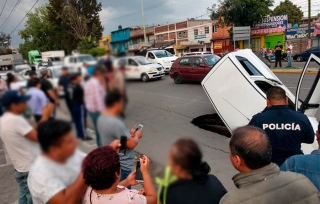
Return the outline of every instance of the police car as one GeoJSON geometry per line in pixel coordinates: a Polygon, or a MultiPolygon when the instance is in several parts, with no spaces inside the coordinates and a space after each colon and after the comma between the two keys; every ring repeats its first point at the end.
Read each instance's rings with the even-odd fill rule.
{"type": "MultiPolygon", "coordinates": [[[[260,60],[251,50],[247,49],[229,53],[222,58],[211,70],[202,81],[202,86],[210,100],[216,111],[230,132],[241,126],[247,125],[253,116],[263,110],[266,106],[266,93],[271,86],[279,86],[285,90],[289,101],[289,107],[294,110],[303,112],[309,119],[315,131],[317,130],[318,123],[315,115],[318,109],[320,102],[320,72],[316,75],[309,93],[305,99],[301,101],[301,89],[308,66],[312,59],[320,64],[320,59],[312,54],[306,64],[303,70],[298,83],[297,92],[296,96],[291,92],[269,68],[269,67],[260,60]]],[[[299,129],[300,127],[296,124],[284,124],[282,125],[272,124],[265,128],[276,129],[299,129]]],[[[316,139],[313,145],[302,144],[302,149],[304,153],[308,153],[317,148],[316,139]]]]}
{"type": "Polygon", "coordinates": [[[146,58],[142,56],[134,56],[130,57],[124,57],[120,58],[115,61],[115,67],[118,68],[122,66],[126,67],[126,79],[140,79],[145,82],[149,81],[151,79],[161,79],[165,74],[164,70],[161,65],[152,63],[146,58]]]}

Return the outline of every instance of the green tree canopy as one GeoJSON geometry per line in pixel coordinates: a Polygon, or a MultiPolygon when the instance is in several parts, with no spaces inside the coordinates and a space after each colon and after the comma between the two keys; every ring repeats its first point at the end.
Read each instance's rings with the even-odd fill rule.
{"type": "Polygon", "coordinates": [[[220,17],[220,24],[230,26],[252,26],[260,21],[264,17],[271,13],[269,7],[273,5],[274,1],[272,0],[222,0],[220,5],[218,9],[218,13],[220,17]]]}
{"type": "Polygon", "coordinates": [[[293,24],[298,23],[300,23],[301,18],[303,17],[303,13],[300,6],[298,6],[294,4],[289,0],[285,0],[284,2],[280,2],[280,5],[276,6],[272,13],[274,15],[281,15],[288,14],[288,22],[293,24]]]}
{"type": "Polygon", "coordinates": [[[85,37],[79,42],[78,47],[79,52],[84,54],[88,53],[91,49],[96,47],[97,45],[95,39],[90,36],[89,37],[85,37]]]}

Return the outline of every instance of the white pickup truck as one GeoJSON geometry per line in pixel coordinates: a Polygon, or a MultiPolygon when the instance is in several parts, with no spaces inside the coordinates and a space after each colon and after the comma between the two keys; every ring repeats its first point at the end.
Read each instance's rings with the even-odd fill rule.
{"type": "Polygon", "coordinates": [[[158,64],[160,64],[163,68],[164,69],[165,73],[169,73],[172,65],[173,63],[178,57],[172,54],[165,50],[148,50],[146,54],[146,58],[153,63],[158,64]]]}

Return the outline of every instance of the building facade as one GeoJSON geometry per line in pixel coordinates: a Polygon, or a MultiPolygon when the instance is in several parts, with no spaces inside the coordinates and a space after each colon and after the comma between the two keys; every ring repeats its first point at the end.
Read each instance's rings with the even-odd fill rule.
{"type": "Polygon", "coordinates": [[[212,31],[211,20],[189,20],[187,21],[179,22],[161,26],[155,27],[154,31],[155,39],[155,47],[164,48],[169,48],[167,49],[173,48],[176,55],[179,55],[183,53],[194,51],[206,51],[208,47],[211,51],[211,43],[212,31]]]}
{"type": "Polygon", "coordinates": [[[109,35],[103,35],[101,39],[99,41],[99,47],[104,48],[105,48],[106,52],[106,54],[109,54],[111,50],[111,34],[107,34],[109,35]]]}
{"type": "Polygon", "coordinates": [[[130,34],[130,28],[126,28],[122,29],[120,26],[119,29],[116,31],[112,31],[111,34],[111,43],[112,51],[116,54],[120,55],[124,55],[128,53],[129,48],[130,34]]]}
{"type": "Polygon", "coordinates": [[[212,37],[211,41],[213,45],[213,53],[222,53],[226,51],[232,51],[234,48],[232,44],[230,45],[229,33],[230,27],[223,27],[218,25],[218,22],[213,22],[212,25],[212,37]]]}
{"type": "Polygon", "coordinates": [[[144,30],[142,26],[140,27],[131,27],[130,30],[130,34],[129,51],[132,52],[137,52],[143,48],[144,47],[150,47],[154,44],[155,44],[154,30],[154,26],[148,27],[146,27],[146,41],[148,42],[144,42],[144,30]]]}

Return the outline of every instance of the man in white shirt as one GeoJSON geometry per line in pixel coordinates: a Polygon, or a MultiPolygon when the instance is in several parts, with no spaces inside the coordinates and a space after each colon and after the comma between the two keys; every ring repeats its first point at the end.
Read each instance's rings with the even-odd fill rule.
{"type": "MultiPolygon", "coordinates": [[[[30,98],[30,96],[24,95],[17,91],[8,91],[2,96],[1,105],[7,110],[4,114],[0,119],[0,136],[4,144],[6,149],[15,169],[14,176],[19,185],[19,204],[31,204],[32,202],[31,196],[27,184],[28,172],[29,172],[31,165],[39,152],[38,146],[36,142],[38,141],[36,129],[30,125],[21,115],[27,108],[27,102],[30,98]]],[[[40,122],[47,120],[52,112],[53,108],[52,106],[48,106],[43,109],[43,113],[42,118],[40,122]]]]}
{"type": "MultiPolygon", "coordinates": [[[[85,154],[77,149],[78,142],[75,138],[72,132],[72,127],[70,123],[60,120],[50,120],[39,125],[38,130],[38,138],[42,152],[35,161],[30,170],[28,180],[28,184],[34,204],[43,204],[47,203],[54,204],[72,204],[80,201],[87,187],[81,171],[81,167],[85,154]]],[[[125,181],[121,183],[121,185],[128,186],[136,184],[135,175],[133,172],[125,181]]],[[[117,140],[110,144],[114,149],[119,149],[121,143],[117,140]]]]}
{"type": "Polygon", "coordinates": [[[287,46],[288,44],[287,49],[287,57],[288,63],[287,67],[292,67],[292,55],[293,47],[291,43],[292,42],[287,42],[287,46]]]}

